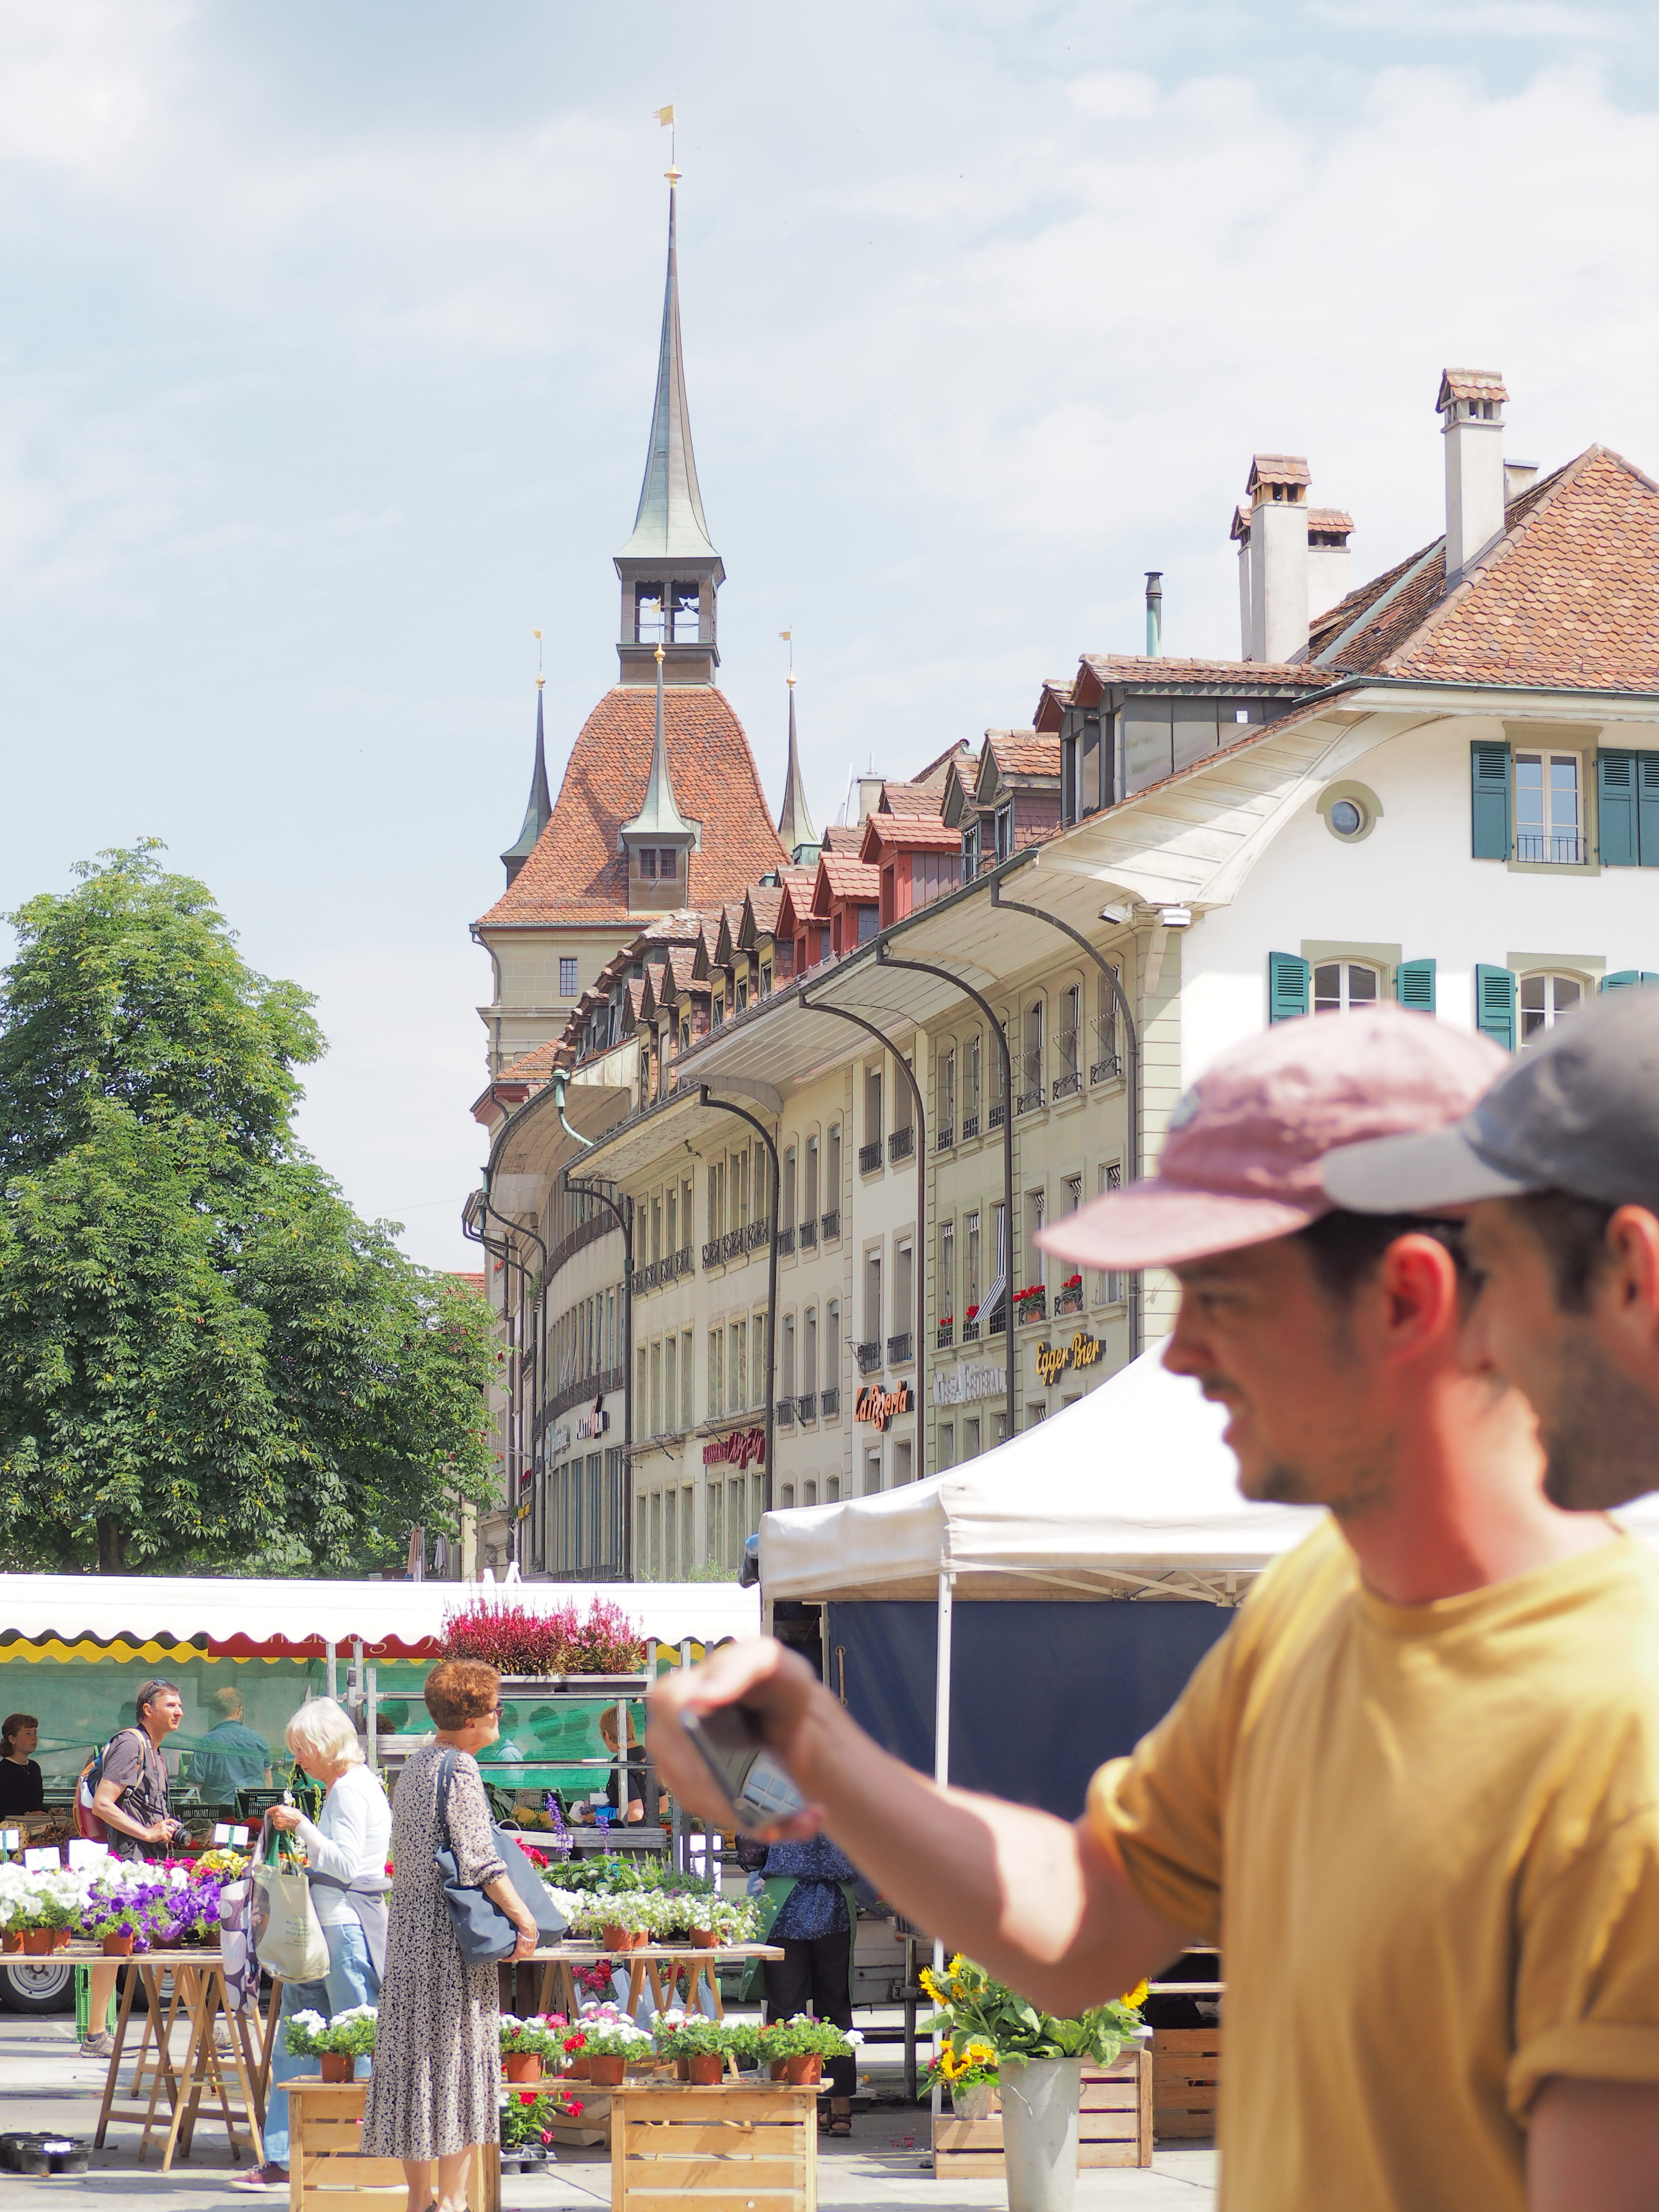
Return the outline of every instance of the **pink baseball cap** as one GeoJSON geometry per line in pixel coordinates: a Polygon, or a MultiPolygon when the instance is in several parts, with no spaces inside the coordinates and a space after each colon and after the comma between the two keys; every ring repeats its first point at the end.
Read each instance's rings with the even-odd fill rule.
{"type": "Polygon", "coordinates": [[[1508,1054],[1477,1033],[1439,1024],[1433,1017],[1384,1005],[1362,1012],[1307,1017],[1276,1025],[1220,1056],[1183,1096],[1170,1119],[1155,1177],[1097,1199],[1040,1232],[1036,1241],[1045,1250],[1090,1266],[1119,1271],[1178,1263],[1292,1233],[1332,1208],[1321,1181],[1322,1159],[1340,1147],[1387,1135],[1437,1128],[1462,1118],[1509,1064],[1508,1054]]]}

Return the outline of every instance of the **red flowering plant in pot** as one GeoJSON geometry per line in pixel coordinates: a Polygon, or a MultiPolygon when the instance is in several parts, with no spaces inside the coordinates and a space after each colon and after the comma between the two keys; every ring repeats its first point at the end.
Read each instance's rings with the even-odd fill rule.
{"type": "Polygon", "coordinates": [[[563,2032],[568,2025],[562,2015],[554,2014],[522,2018],[503,2011],[499,2016],[500,2048],[503,2078],[513,2084],[537,2082],[564,2053],[563,2032]]]}
{"type": "Polygon", "coordinates": [[[644,1666],[645,1647],[636,1623],[620,1606],[596,1598],[585,1617],[573,1603],[543,1610],[483,1597],[446,1614],[441,1632],[444,1656],[483,1661],[506,1676],[532,1678],[580,1674],[621,1674],[639,1673],[644,1666]]]}
{"type": "Polygon", "coordinates": [[[585,2109],[582,2101],[559,2087],[544,2087],[538,2088],[511,2088],[503,2094],[500,2112],[500,2144],[503,2162],[515,2162],[521,2169],[527,2164],[540,2164],[555,2142],[554,2124],[559,2119],[576,2119],[585,2109]]]}

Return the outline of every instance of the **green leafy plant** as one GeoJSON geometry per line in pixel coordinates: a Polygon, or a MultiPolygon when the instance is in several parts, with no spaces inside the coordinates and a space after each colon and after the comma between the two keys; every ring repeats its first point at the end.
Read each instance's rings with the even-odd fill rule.
{"type": "Polygon", "coordinates": [[[698,2015],[688,2015],[658,2038],[658,2048],[665,2057],[678,2059],[699,2056],[716,2056],[724,2057],[736,2048],[732,2031],[720,2022],[698,2015]]]}
{"type": "Polygon", "coordinates": [[[921,1970],[921,1984],[940,2009],[925,2026],[929,2032],[945,2033],[959,2058],[975,2044],[987,2045],[1000,2061],[1024,2062],[1079,2056],[1102,2065],[1113,2063],[1140,2024],[1139,2003],[1145,1999],[1145,1987],[1068,2019],[1045,2013],[959,1954],[951,1961],[942,1983],[929,1967],[921,1970]]]}
{"type": "Polygon", "coordinates": [[[349,2054],[354,2057],[371,2054],[375,2047],[377,2024],[377,2008],[371,2006],[351,2007],[331,2016],[325,2028],[316,2037],[315,2047],[318,2051],[349,2054]]]}
{"type": "Polygon", "coordinates": [[[284,2047],[291,2056],[316,2056],[323,2047],[318,2039],[326,2033],[328,2023],[325,2017],[313,2010],[304,2010],[286,2016],[284,2021],[284,2047]]]}
{"type": "Polygon", "coordinates": [[[654,2039],[647,2032],[627,2023],[619,2022],[601,2027],[585,2027],[582,2055],[587,2057],[621,2056],[635,2061],[652,2053],[654,2039]]]}
{"type": "Polygon", "coordinates": [[[827,2058],[846,2056],[862,2044],[862,2036],[856,2031],[844,2031],[832,2023],[798,2014],[788,2021],[775,2024],[767,2030],[763,2054],[769,2060],[814,2055],[827,2058]]]}
{"type": "Polygon", "coordinates": [[[529,2144],[550,2145],[553,2142],[552,2124],[560,2118],[577,2118],[584,2109],[582,2101],[558,2086],[533,2089],[507,2088],[502,2095],[500,2113],[500,2139],[502,2149],[520,2149],[529,2144]]]}

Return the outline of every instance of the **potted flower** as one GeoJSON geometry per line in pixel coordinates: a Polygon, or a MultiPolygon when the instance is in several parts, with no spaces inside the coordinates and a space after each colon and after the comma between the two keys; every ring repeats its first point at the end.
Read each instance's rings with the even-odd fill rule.
{"type": "Polygon", "coordinates": [[[646,1891],[613,1893],[604,1899],[601,1942],[608,1953],[624,1953],[647,1946],[663,1916],[659,1898],[646,1891]]]}
{"type": "Polygon", "coordinates": [[[685,2076],[692,2084],[718,2086],[726,2070],[726,2062],[734,2047],[732,2033],[720,2022],[696,2014],[684,2016],[658,2045],[664,2055],[685,2064],[685,2076]]]}
{"type": "Polygon", "coordinates": [[[620,2017],[603,2023],[584,2024],[584,2053],[588,2062],[588,2077],[595,2086],[618,2087],[624,2081],[628,2063],[647,2056],[653,2047],[651,2035],[620,2017]]]}
{"type": "Polygon", "coordinates": [[[981,2039],[971,2039],[959,2051],[947,2040],[928,2070],[927,2089],[940,2082],[949,2090],[954,2113],[963,2119],[983,2120],[1000,2112],[996,2053],[991,2044],[981,2039]]]}
{"type": "Polygon", "coordinates": [[[951,1960],[942,1982],[929,1968],[921,1972],[921,1984],[941,2009],[927,2025],[931,2031],[945,2031],[959,2059],[975,2044],[988,2045],[995,2056],[1002,2108],[1010,2212],[1051,2212],[1068,2203],[1075,2180],[1081,2073],[1085,2061],[1109,2066],[1141,2033],[1139,2007],[1146,1987],[1065,2020],[1042,2012],[959,1955],[951,1960]]]}
{"type": "Polygon", "coordinates": [[[141,1906],[119,1892],[113,1895],[92,1899],[81,1917],[82,1932],[99,1941],[106,1956],[130,1956],[136,1948],[144,1948],[146,1938],[146,1917],[141,1906]]]}
{"type": "Polygon", "coordinates": [[[561,2089],[516,2087],[503,2094],[500,2114],[500,2140],[502,2166],[532,2172],[544,2161],[554,2142],[553,2124],[558,2118],[580,2117],[584,2104],[561,2089]]]}
{"type": "Polygon", "coordinates": [[[377,2007],[363,2005],[346,2008],[331,2016],[325,2027],[316,2035],[315,2046],[319,2057],[322,2079],[326,2081],[348,2081],[354,2079],[357,2058],[372,2055],[376,2041],[377,2007]]]}
{"type": "Polygon", "coordinates": [[[795,2086],[815,2084],[821,2079],[823,2059],[848,2056],[863,2039],[855,2032],[843,2031],[830,2022],[811,2020],[799,2014],[771,2031],[771,2050],[775,2063],[781,2056],[784,2062],[784,2078],[795,2086]]]}
{"type": "Polygon", "coordinates": [[[329,2021],[317,2011],[307,2009],[287,2015],[283,2023],[285,2049],[291,2056],[319,2057],[320,2049],[318,2038],[326,2032],[329,2021]]]}
{"type": "Polygon", "coordinates": [[[562,2040],[554,2030],[562,2030],[568,2025],[561,2015],[533,2016],[523,2020],[507,2012],[499,2015],[500,2049],[504,2079],[513,2083],[532,2083],[540,2080],[549,2061],[562,2054],[562,2040]]]}

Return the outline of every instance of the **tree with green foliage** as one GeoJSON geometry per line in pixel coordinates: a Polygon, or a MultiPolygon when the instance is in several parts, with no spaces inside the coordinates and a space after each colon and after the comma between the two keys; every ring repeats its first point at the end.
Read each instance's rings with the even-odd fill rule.
{"type": "Polygon", "coordinates": [[[482,1394],[496,1360],[487,1305],[460,1284],[411,1263],[395,1246],[396,1224],[363,1222],[295,1139],[291,1119],[302,1094],[296,1072],[325,1049],[305,992],[250,969],[205,886],[163,872],[151,841],[81,866],[77,889],[35,897],[12,916],[17,956],[0,976],[0,1565],[14,1568],[207,1571],[278,1559],[292,1571],[336,1574],[400,1562],[411,1526],[453,1528],[459,1503],[492,1494],[482,1394]]]}

